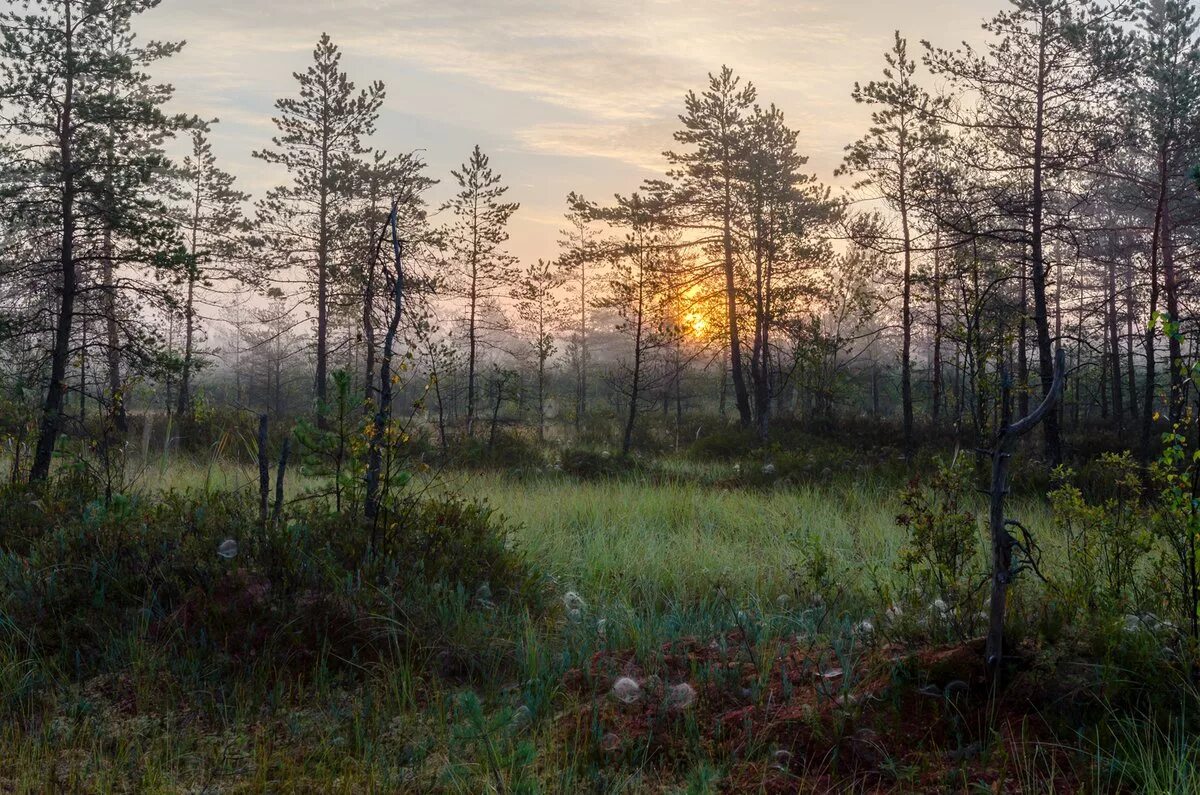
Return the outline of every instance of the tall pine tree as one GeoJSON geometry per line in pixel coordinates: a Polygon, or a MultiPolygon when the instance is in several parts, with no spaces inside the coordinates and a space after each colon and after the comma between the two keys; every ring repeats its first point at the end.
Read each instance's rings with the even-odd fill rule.
{"type": "Polygon", "coordinates": [[[459,190],[441,209],[451,211],[453,218],[447,231],[453,271],[448,282],[451,293],[466,302],[464,324],[467,341],[467,404],[466,428],[469,436],[474,431],[477,397],[476,381],[482,332],[486,325],[482,311],[484,305],[500,296],[515,280],[515,259],[503,248],[508,239],[507,224],[519,207],[519,203],[502,201],[508,190],[501,176],[491,168],[488,156],[476,145],[466,163],[452,173],[459,190]]]}
{"type": "Polygon", "coordinates": [[[279,115],[272,119],[280,133],[272,139],[273,147],[253,153],[266,162],[286,167],[292,182],[271,190],[259,207],[259,221],[276,267],[301,266],[306,273],[316,313],[315,401],[318,428],[327,428],[330,313],[331,315],[333,249],[336,243],[338,183],[354,172],[353,162],[367,151],[362,139],[371,136],[385,95],[383,82],[377,81],[360,91],[341,68],[341,52],[327,34],[322,34],[313,52],[313,62],[303,73],[293,73],[299,88],[298,96],[278,99],[275,104],[279,115]]]}

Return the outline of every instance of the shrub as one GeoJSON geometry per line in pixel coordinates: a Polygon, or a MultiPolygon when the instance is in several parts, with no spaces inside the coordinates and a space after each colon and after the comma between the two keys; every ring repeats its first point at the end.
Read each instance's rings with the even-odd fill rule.
{"type": "Polygon", "coordinates": [[[1049,494],[1055,524],[1066,544],[1067,571],[1063,591],[1076,608],[1090,613],[1102,608],[1110,611],[1124,611],[1134,597],[1135,577],[1138,566],[1153,544],[1148,520],[1142,504],[1143,491],[1141,475],[1130,453],[1104,453],[1089,467],[1088,478],[1094,486],[1086,493],[1103,495],[1099,498],[1086,499],[1082,490],[1073,483],[1074,471],[1061,465],[1054,472],[1056,487],[1049,494]]]}
{"type": "Polygon", "coordinates": [[[895,521],[908,532],[908,539],[901,551],[897,565],[911,587],[908,602],[929,619],[949,625],[959,636],[965,636],[975,619],[978,596],[988,576],[981,564],[979,527],[975,514],[966,508],[970,491],[969,471],[965,465],[954,468],[942,466],[926,484],[914,479],[901,495],[903,511],[895,521]]]}
{"type": "Polygon", "coordinates": [[[614,412],[608,406],[600,405],[591,407],[581,420],[578,433],[575,440],[576,445],[594,447],[601,447],[611,444],[617,437],[620,425],[614,412]]]}
{"type": "Polygon", "coordinates": [[[563,472],[584,479],[593,479],[617,476],[639,470],[638,462],[630,457],[612,454],[607,451],[598,451],[583,449],[565,449],[561,456],[561,468],[563,472]]]}
{"type": "Polygon", "coordinates": [[[745,457],[758,447],[758,440],[753,431],[736,426],[726,426],[714,429],[698,437],[688,448],[688,456],[699,461],[730,461],[745,457]]]}
{"type": "Polygon", "coordinates": [[[485,436],[464,437],[452,446],[451,456],[457,464],[469,467],[519,469],[539,469],[544,465],[545,461],[542,451],[535,439],[517,430],[498,429],[493,440],[485,436]]]}
{"type": "Polygon", "coordinates": [[[252,500],[230,493],[93,500],[78,510],[52,484],[45,488],[9,488],[0,494],[0,511],[24,515],[21,532],[0,537],[0,620],[32,655],[56,657],[80,673],[114,659],[128,638],[147,638],[218,664],[262,657],[267,649],[278,667],[299,666],[323,654],[333,661],[352,661],[426,644],[444,631],[445,592],[475,593],[487,584],[488,600],[540,609],[536,577],[521,553],[507,545],[508,525],[484,505],[447,498],[402,501],[374,528],[355,515],[332,513],[320,506],[265,529],[257,528],[257,507],[252,500]],[[29,504],[48,506],[42,522],[30,517],[29,504]],[[217,549],[234,552],[222,558],[217,549]]]}
{"type": "Polygon", "coordinates": [[[1187,438],[1179,427],[1163,436],[1163,453],[1152,469],[1153,480],[1159,492],[1151,520],[1156,535],[1165,542],[1169,550],[1162,563],[1161,571],[1169,574],[1163,594],[1164,599],[1186,623],[1194,644],[1200,640],[1200,499],[1195,495],[1200,494],[1200,450],[1189,451],[1187,438]]]}

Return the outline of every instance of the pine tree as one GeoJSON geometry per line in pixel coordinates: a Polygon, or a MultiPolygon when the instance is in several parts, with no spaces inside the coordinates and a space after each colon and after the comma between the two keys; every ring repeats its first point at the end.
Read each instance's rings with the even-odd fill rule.
{"type": "Polygon", "coordinates": [[[767,442],[773,403],[782,386],[775,355],[779,346],[774,336],[785,320],[803,307],[811,275],[830,254],[826,240],[831,222],[837,217],[839,207],[813,177],[800,172],[808,160],[797,151],[797,133],[786,125],[782,112],[772,105],[765,110],[756,106],[747,124],[741,146],[739,181],[744,187],[744,212],[736,224],[739,237],[745,241],[748,276],[745,286],[738,285],[752,311],[752,341],[749,367],[754,388],[754,423],[760,441],[767,442]]]}
{"type": "Polygon", "coordinates": [[[565,216],[569,228],[560,231],[560,261],[565,280],[570,286],[578,313],[578,320],[572,343],[574,350],[572,360],[575,366],[575,430],[578,435],[587,412],[588,382],[587,377],[589,361],[588,343],[590,294],[595,278],[594,268],[597,260],[597,241],[589,222],[595,210],[581,197],[572,191],[567,198],[568,211],[565,216]]]}
{"type": "Polygon", "coordinates": [[[556,340],[554,334],[565,318],[561,300],[557,296],[557,291],[564,283],[564,274],[551,262],[539,259],[536,263],[531,264],[520,276],[512,291],[512,295],[522,332],[528,340],[529,353],[534,357],[539,441],[545,439],[547,369],[549,361],[556,351],[556,340]]]}
{"type": "Polygon", "coordinates": [[[668,343],[668,337],[655,321],[658,304],[668,298],[663,288],[665,264],[663,230],[664,219],[661,196],[635,193],[627,197],[618,196],[616,206],[596,209],[596,217],[622,233],[622,238],[607,243],[606,252],[611,262],[604,284],[604,291],[596,303],[597,308],[612,309],[618,316],[616,331],[630,340],[632,347],[629,359],[623,363],[624,377],[616,379],[616,388],[627,398],[627,411],[622,440],[622,455],[631,451],[640,405],[649,386],[647,382],[647,363],[652,352],[668,343]]]}
{"type": "Polygon", "coordinates": [[[871,190],[873,197],[883,199],[899,217],[900,233],[899,241],[883,240],[866,241],[870,245],[892,251],[898,242],[903,264],[901,280],[901,320],[902,340],[901,363],[901,391],[905,453],[911,456],[913,448],[912,346],[914,270],[913,266],[915,206],[911,183],[945,137],[935,116],[943,111],[945,101],[932,99],[913,81],[917,63],[907,56],[907,42],[896,30],[892,50],[884,54],[883,80],[855,84],[852,96],[855,102],[872,106],[871,126],[866,135],[847,147],[847,154],[839,172],[860,177],[854,187],[859,190],[871,190]]]}
{"type": "MultiPolygon", "coordinates": [[[[66,374],[81,297],[96,263],[103,263],[99,289],[108,297],[99,309],[107,321],[115,320],[117,290],[138,289],[131,281],[118,284],[112,273],[119,264],[160,269],[176,262],[170,255],[173,229],[152,186],[156,175],[167,165],[159,144],[184,122],[161,109],[171,94],[171,87],[152,83],[143,68],[177,51],[180,45],[156,43],[138,47],[130,30],[131,20],[159,4],[157,0],[39,0],[0,15],[0,91],[6,98],[2,121],[8,134],[28,142],[16,156],[10,176],[14,198],[5,209],[38,239],[31,244],[44,253],[29,266],[54,294],[54,334],[49,346],[49,376],[41,411],[40,428],[30,479],[46,479],[63,422],[68,383],[66,374]],[[116,251],[114,239],[120,236],[124,250],[116,251]]],[[[118,386],[113,414],[121,411],[118,386]]],[[[140,351],[142,339],[129,347],[140,351]]]]}
{"type": "Polygon", "coordinates": [[[466,301],[465,329],[467,338],[467,404],[466,428],[468,435],[473,434],[476,415],[476,382],[481,334],[485,327],[481,310],[484,304],[496,298],[512,284],[515,272],[515,259],[505,251],[504,246],[508,239],[507,224],[519,207],[519,203],[502,201],[509,188],[491,168],[488,156],[476,145],[466,163],[452,173],[458,186],[458,193],[442,207],[454,215],[446,235],[454,268],[449,282],[450,292],[466,301]]]}
{"type": "Polygon", "coordinates": [[[200,314],[197,305],[208,303],[200,292],[212,287],[219,281],[251,281],[252,277],[239,263],[241,256],[240,236],[246,229],[241,206],[250,196],[234,188],[235,177],[219,168],[209,140],[210,125],[201,123],[191,134],[191,152],[182,161],[178,170],[179,200],[177,212],[187,248],[187,257],[183,275],[183,349],[176,409],[182,443],[186,444],[192,429],[194,414],[192,376],[205,363],[197,344],[200,314]]]}
{"type": "Polygon", "coordinates": [[[280,133],[272,139],[273,147],[253,153],[258,159],[285,167],[291,176],[291,183],[271,190],[259,207],[259,220],[274,258],[273,267],[301,266],[306,272],[316,311],[316,348],[315,381],[316,418],[319,429],[327,428],[329,336],[332,295],[332,271],[336,238],[339,184],[354,172],[353,161],[367,151],[362,141],[371,135],[385,95],[383,83],[378,81],[359,91],[340,66],[341,52],[327,34],[322,34],[313,52],[313,62],[303,73],[293,73],[299,87],[298,96],[278,99],[275,106],[279,114],[272,120],[280,133]]]}
{"type": "MultiPolygon", "coordinates": [[[[1048,394],[1053,380],[1053,352],[1062,318],[1056,313],[1056,333],[1051,333],[1048,260],[1053,243],[1070,228],[1070,212],[1078,203],[1079,174],[1102,160],[1114,145],[1110,125],[1114,87],[1131,63],[1127,37],[1116,24],[1120,9],[1071,0],[1011,0],[1011,7],[983,25],[990,38],[982,55],[967,45],[952,51],[929,48],[925,61],[932,71],[978,98],[967,110],[951,119],[970,135],[969,160],[978,178],[969,193],[972,209],[956,222],[942,217],[958,234],[989,237],[1028,252],[1033,311],[1043,395],[1048,394]]],[[[1051,412],[1043,423],[1046,451],[1053,462],[1062,461],[1059,414],[1051,412]]]]}
{"type": "Polygon", "coordinates": [[[744,85],[728,66],[718,74],[710,74],[708,90],[699,95],[689,92],[685,99],[685,112],[679,118],[684,127],[673,135],[678,143],[691,147],[691,151],[664,153],[673,168],[669,174],[676,184],[678,202],[688,208],[686,216],[678,221],[698,234],[697,244],[711,251],[724,281],[730,374],[741,424],[748,429],[753,421],[743,365],[736,266],[739,252],[734,230],[741,207],[741,186],[738,180],[745,127],[756,98],[756,89],[749,81],[744,85]]]}
{"type": "Polygon", "coordinates": [[[1144,9],[1139,20],[1142,55],[1130,99],[1135,140],[1150,156],[1150,173],[1137,182],[1153,186],[1145,197],[1153,208],[1150,247],[1150,319],[1145,332],[1146,373],[1141,441],[1142,457],[1148,456],[1155,382],[1155,342],[1160,288],[1165,300],[1170,387],[1168,414],[1172,425],[1183,416],[1185,397],[1182,344],[1178,326],[1181,320],[1180,276],[1176,253],[1175,209],[1184,195],[1191,194],[1186,180],[1199,126],[1195,110],[1200,102],[1200,45],[1197,41],[1198,26],[1194,4],[1177,0],[1152,0],[1144,9]]]}
{"type": "MultiPolygon", "coordinates": [[[[394,308],[385,283],[384,270],[391,258],[390,215],[394,206],[397,213],[398,235],[404,244],[406,267],[405,302],[411,304],[417,293],[413,288],[419,284],[412,269],[425,247],[439,244],[428,224],[425,193],[438,182],[425,174],[426,164],[415,152],[393,156],[384,151],[374,151],[367,160],[356,163],[349,178],[343,181],[343,209],[340,213],[339,247],[335,274],[346,293],[343,303],[359,312],[360,337],[365,349],[363,373],[369,399],[373,393],[379,347],[376,330],[382,327],[394,308]]],[[[372,400],[364,402],[364,410],[370,413],[372,400]]]]}

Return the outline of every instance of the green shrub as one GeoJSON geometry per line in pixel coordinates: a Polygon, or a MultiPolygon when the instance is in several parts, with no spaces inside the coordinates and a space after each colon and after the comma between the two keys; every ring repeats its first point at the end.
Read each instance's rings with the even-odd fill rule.
{"type": "Polygon", "coordinates": [[[494,469],[540,469],[545,463],[543,452],[534,438],[517,430],[498,429],[493,439],[487,435],[464,437],[451,446],[451,455],[453,462],[461,466],[494,469]]]}
{"type": "Polygon", "coordinates": [[[1067,567],[1059,589],[1081,613],[1090,614],[1102,609],[1107,613],[1124,612],[1136,606],[1136,576],[1139,565],[1151,549],[1153,538],[1143,502],[1142,475],[1129,452],[1120,454],[1104,453],[1088,467],[1087,479],[1092,484],[1086,493],[1074,484],[1074,472],[1064,466],[1054,471],[1055,488],[1048,494],[1056,527],[1065,544],[1067,567]]]}
{"type": "Polygon", "coordinates": [[[901,495],[903,512],[896,519],[898,525],[907,531],[908,539],[901,551],[897,565],[911,589],[906,600],[909,609],[915,608],[928,623],[950,629],[964,638],[976,622],[980,595],[988,577],[980,557],[980,530],[976,515],[966,507],[970,502],[970,473],[966,466],[944,467],[924,483],[914,478],[901,495]]]}
{"type": "Polygon", "coordinates": [[[591,406],[580,422],[578,432],[575,436],[575,444],[580,446],[597,447],[603,447],[612,444],[618,437],[620,425],[614,412],[608,406],[591,406]]]}
{"type": "Polygon", "coordinates": [[[689,445],[687,453],[691,458],[700,461],[730,461],[746,457],[758,447],[758,440],[753,431],[736,426],[725,426],[703,433],[689,445]]]}
{"type": "Polygon", "coordinates": [[[77,511],[53,483],[45,488],[10,488],[0,493],[0,512],[26,516],[19,531],[0,537],[0,623],[34,656],[56,657],[80,673],[101,666],[127,638],[143,637],[217,664],[269,657],[279,667],[301,666],[324,654],[331,660],[349,662],[428,644],[445,632],[442,602],[447,589],[467,594],[487,593],[486,603],[510,603],[540,609],[536,577],[520,552],[509,547],[507,524],[484,505],[449,498],[401,500],[373,527],[356,515],[331,513],[320,504],[267,528],[259,528],[254,501],[232,493],[93,500],[77,511]],[[29,505],[45,505],[43,522],[32,519],[29,505]]]}
{"type": "Polygon", "coordinates": [[[640,469],[638,462],[631,457],[612,454],[608,451],[599,451],[569,448],[562,452],[560,467],[563,472],[582,479],[594,479],[620,476],[640,469]]]}

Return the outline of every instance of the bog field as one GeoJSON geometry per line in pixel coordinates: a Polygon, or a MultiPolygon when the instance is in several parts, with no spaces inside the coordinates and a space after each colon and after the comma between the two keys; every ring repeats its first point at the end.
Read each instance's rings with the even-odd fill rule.
{"type": "MultiPolygon", "coordinates": [[[[599,450],[511,468],[416,467],[388,521],[375,528],[347,518],[362,490],[336,487],[317,467],[294,466],[279,515],[258,521],[258,468],[230,460],[162,456],[126,461],[122,493],[106,497],[88,473],[64,471],[46,491],[7,486],[0,692],[12,717],[0,735],[0,783],[10,791],[362,792],[1057,791],[1195,792],[1200,749],[1190,729],[1193,696],[1187,627],[1168,614],[1166,545],[1161,537],[1120,538],[1107,522],[1117,502],[1090,506],[1064,473],[1048,498],[1016,490],[1009,508],[1037,536],[1039,576],[1025,574],[1010,594],[1008,633],[1011,656],[997,681],[985,666],[986,497],[973,488],[969,457],[949,453],[933,483],[898,479],[894,458],[878,453],[872,466],[833,468],[803,459],[789,475],[749,459],[706,461],[675,455],[620,464],[599,450]]],[[[1115,458],[1085,474],[1117,501],[1123,488],[1137,489],[1115,458]]]]}

